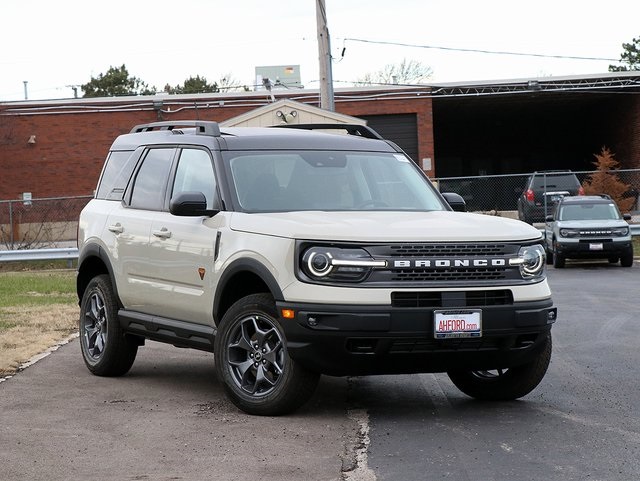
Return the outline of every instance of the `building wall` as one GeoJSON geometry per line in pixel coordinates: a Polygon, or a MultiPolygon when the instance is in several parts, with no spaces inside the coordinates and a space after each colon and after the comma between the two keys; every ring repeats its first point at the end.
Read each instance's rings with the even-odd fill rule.
{"type": "Polygon", "coordinates": [[[616,158],[620,163],[620,168],[631,169],[640,169],[640,97],[636,95],[620,101],[618,106],[614,110],[613,118],[616,120],[609,123],[614,131],[612,136],[615,140],[613,146],[608,146],[613,152],[616,158]]]}
{"type": "MultiPolygon", "coordinates": [[[[91,195],[95,188],[105,157],[114,138],[129,131],[134,125],[161,120],[175,120],[196,119],[222,122],[268,104],[271,100],[268,96],[252,93],[248,95],[224,96],[219,94],[188,96],[146,97],[102,99],[83,99],[42,102],[16,102],[0,104],[0,200],[20,199],[25,192],[30,192],[33,198],[61,197],[91,195]],[[35,143],[28,143],[33,136],[35,143]]],[[[412,113],[416,115],[419,129],[418,150],[420,158],[433,158],[433,128],[431,100],[425,90],[414,92],[363,90],[335,94],[336,112],[352,116],[412,113]]],[[[275,93],[276,99],[288,97],[296,101],[318,106],[318,95],[301,91],[295,95],[275,93]]]]}

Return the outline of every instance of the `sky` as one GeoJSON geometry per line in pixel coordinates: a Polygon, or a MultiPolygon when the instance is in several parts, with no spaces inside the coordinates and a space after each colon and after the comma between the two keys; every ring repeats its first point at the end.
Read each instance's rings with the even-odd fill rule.
{"type": "MultiPolygon", "coordinates": [[[[130,75],[161,91],[166,84],[177,86],[198,75],[211,83],[228,76],[239,84],[254,86],[256,66],[299,65],[304,88],[319,89],[319,68],[316,11],[317,0],[138,0],[97,2],[82,0],[0,0],[0,102],[23,100],[35,100],[73,98],[73,87],[85,84],[114,67],[125,65],[130,75]]],[[[640,0],[525,0],[325,0],[331,48],[334,88],[349,87],[366,75],[404,61],[415,61],[432,69],[431,83],[516,79],[607,73],[609,64],[616,63],[623,51],[622,44],[640,36],[640,0]],[[470,52],[465,50],[535,54],[539,56],[470,52]],[[587,60],[556,57],[591,57],[605,60],[587,60]]]]}

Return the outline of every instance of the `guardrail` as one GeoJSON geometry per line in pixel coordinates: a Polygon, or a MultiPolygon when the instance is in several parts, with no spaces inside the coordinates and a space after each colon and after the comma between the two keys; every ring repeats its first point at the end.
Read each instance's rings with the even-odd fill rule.
{"type": "Polygon", "coordinates": [[[12,250],[0,251],[0,262],[19,261],[57,260],[76,260],[78,257],[78,248],[44,248],[42,249],[20,250],[12,250]]]}

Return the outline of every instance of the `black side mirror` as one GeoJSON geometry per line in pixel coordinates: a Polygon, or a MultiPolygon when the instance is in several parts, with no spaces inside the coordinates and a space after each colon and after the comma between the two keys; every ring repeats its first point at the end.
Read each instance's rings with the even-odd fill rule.
{"type": "Polygon", "coordinates": [[[623,214],[623,219],[626,221],[631,221],[632,219],[632,218],[631,214],[623,214]]]}
{"type": "Polygon", "coordinates": [[[442,195],[451,208],[455,211],[460,212],[466,212],[466,203],[463,198],[459,194],[450,192],[446,192],[441,194],[442,195]]]}
{"type": "Polygon", "coordinates": [[[545,217],[545,221],[548,222],[553,222],[554,220],[554,219],[553,215],[548,215],[545,217]]]}
{"type": "Polygon", "coordinates": [[[212,216],[219,212],[219,210],[215,210],[207,209],[207,201],[205,195],[201,192],[194,192],[188,191],[178,193],[170,202],[170,213],[177,216],[212,216]]]}

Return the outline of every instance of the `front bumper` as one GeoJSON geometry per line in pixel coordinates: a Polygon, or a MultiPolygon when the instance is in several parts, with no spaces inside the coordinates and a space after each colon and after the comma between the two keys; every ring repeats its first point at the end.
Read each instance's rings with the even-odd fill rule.
{"type": "Polygon", "coordinates": [[[583,240],[574,242],[558,241],[556,244],[557,253],[569,258],[596,258],[619,257],[628,252],[631,247],[631,241],[591,240],[583,240]]]}
{"type": "Polygon", "coordinates": [[[334,376],[439,372],[457,369],[481,370],[515,366],[532,360],[544,346],[546,338],[557,316],[551,298],[539,301],[519,302],[508,305],[482,307],[482,338],[434,339],[434,311],[441,308],[402,308],[386,306],[355,306],[277,302],[278,312],[287,309],[295,312],[295,319],[280,319],[285,331],[288,351],[291,357],[302,366],[313,371],[334,376]]]}

